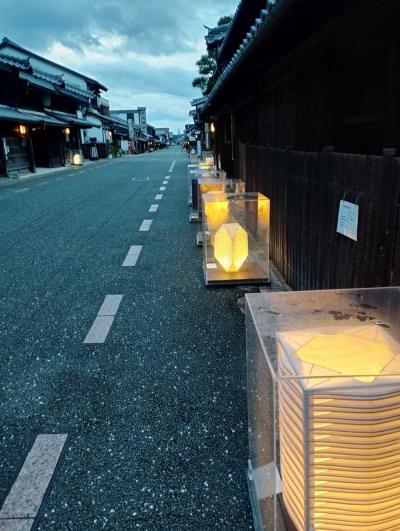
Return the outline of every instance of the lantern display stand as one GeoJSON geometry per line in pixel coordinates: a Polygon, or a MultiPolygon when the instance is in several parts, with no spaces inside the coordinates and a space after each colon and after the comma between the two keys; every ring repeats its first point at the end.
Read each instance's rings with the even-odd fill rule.
{"type": "Polygon", "coordinates": [[[191,163],[187,165],[188,192],[188,206],[192,206],[192,177],[197,175],[202,176],[215,177],[217,170],[215,164],[211,163],[198,162],[196,163],[191,163]]]}
{"type": "MultiPolygon", "coordinates": [[[[198,215],[197,217],[199,224],[202,219],[203,202],[202,198],[203,194],[214,192],[226,193],[243,193],[245,190],[245,183],[240,179],[225,179],[227,178],[219,179],[200,178],[196,180],[197,186],[197,191],[195,195],[197,202],[198,209],[197,210],[198,215]]],[[[196,236],[196,240],[197,246],[201,247],[203,244],[203,230],[201,227],[196,236]]]]}
{"type": "Polygon", "coordinates": [[[203,194],[202,218],[203,266],[205,282],[207,286],[246,284],[269,284],[269,227],[270,205],[269,199],[258,193],[230,193],[212,192],[203,194]]]}
{"type": "Polygon", "coordinates": [[[253,294],[246,295],[247,393],[248,398],[249,450],[248,483],[256,530],[279,531],[283,529],[341,531],[364,529],[379,531],[400,528],[400,508],[398,502],[400,491],[400,445],[398,437],[400,425],[400,287],[253,294]]]}
{"type": "Polygon", "coordinates": [[[201,217],[197,215],[200,205],[199,197],[198,189],[199,191],[198,180],[201,179],[212,179],[218,181],[226,179],[226,172],[221,170],[211,169],[202,169],[198,168],[189,171],[189,193],[188,202],[190,202],[192,206],[192,210],[190,215],[190,219],[192,218],[200,221],[201,217]]]}

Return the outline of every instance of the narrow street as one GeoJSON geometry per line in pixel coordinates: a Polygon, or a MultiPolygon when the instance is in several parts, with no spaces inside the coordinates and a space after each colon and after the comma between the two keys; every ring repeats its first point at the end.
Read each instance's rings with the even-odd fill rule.
{"type": "Polygon", "coordinates": [[[158,152],[109,160],[0,188],[0,293],[2,314],[0,320],[0,415],[3,421],[0,436],[0,506],[5,502],[37,437],[42,434],[66,434],[59,449],[60,457],[48,472],[52,480],[40,505],[28,514],[19,512],[31,485],[38,481],[38,470],[33,464],[25,481],[25,490],[3,518],[16,519],[22,527],[28,515],[35,530],[131,529],[158,530],[208,529],[237,530],[252,528],[246,481],[247,434],[245,342],[244,316],[236,304],[235,289],[205,289],[202,276],[202,252],[195,245],[196,226],[188,224],[186,157],[178,147],[158,152]]]}

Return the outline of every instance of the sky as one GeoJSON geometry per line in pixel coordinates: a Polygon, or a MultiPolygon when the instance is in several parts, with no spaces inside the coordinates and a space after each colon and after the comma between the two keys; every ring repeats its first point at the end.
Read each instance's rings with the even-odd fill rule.
{"type": "Polygon", "coordinates": [[[239,0],[117,0],[17,0],[0,0],[0,37],[6,37],[32,51],[99,81],[109,89],[104,95],[110,102],[111,109],[135,108],[139,106],[147,106],[147,121],[157,127],[170,127],[175,133],[191,121],[188,115],[191,100],[201,96],[200,90],[192,87],[192,81],[198,74],[196,62],[206,50],[204,36],[208,32],[202,25],[215,26],[221,16],[234,14],[239,0]]]}

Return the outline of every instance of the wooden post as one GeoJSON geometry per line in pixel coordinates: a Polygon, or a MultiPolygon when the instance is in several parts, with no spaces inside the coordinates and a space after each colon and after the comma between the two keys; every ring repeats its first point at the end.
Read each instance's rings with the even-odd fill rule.
{"type": "Polygon", "coordinates": [[[28,128],[28,133],[27,137],[28,143],[29,159],[30,165],[30,171],[33,173],[37,172],[36,171],[36,165],[33,147],[32,140],[30,133],[30,128],[28,128]]]}

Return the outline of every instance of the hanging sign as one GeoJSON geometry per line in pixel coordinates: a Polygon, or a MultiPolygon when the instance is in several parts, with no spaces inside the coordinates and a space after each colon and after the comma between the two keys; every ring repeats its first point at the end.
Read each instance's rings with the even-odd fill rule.
{"type": "Polygon", "coordinates": [[[339,209],[337,227],[337,232],[357,242],[358,225],[359,206],[356,204],[342,200],[341,199],[339,209]]]}

